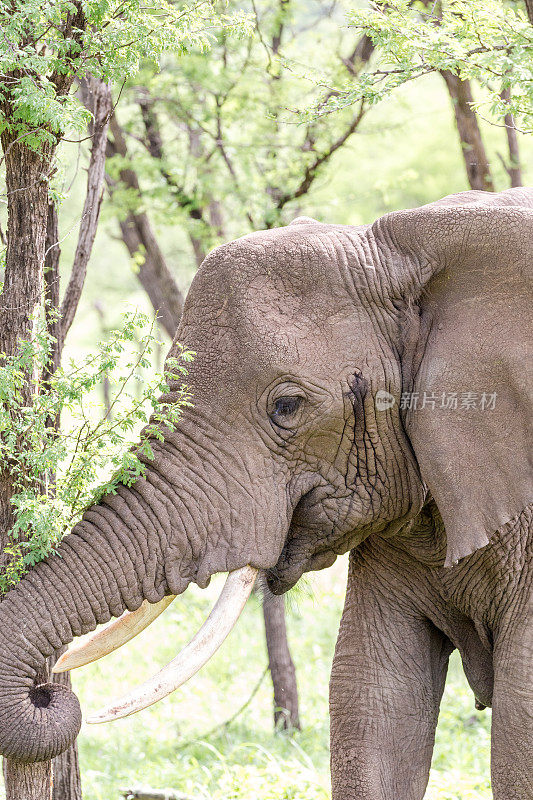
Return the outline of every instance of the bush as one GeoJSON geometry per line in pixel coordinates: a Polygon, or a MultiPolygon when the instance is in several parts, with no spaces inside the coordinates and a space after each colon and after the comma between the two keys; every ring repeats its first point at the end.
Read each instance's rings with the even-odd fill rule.
{"type": "Polygon", "coordinates": [[[188,389],[183,380],[187,373],[185,364],[193,359],[193,353],[182,348],[178,358],[168,358],[163,371],[144,381],[139,371],[152,368],[150,356],[160,344],[154,334],[154,321],[137,311],[124,314],[121,329],[112,331],[108,339],[98,344],[96,351],[77,364],[71,361],[68,368],[59,368],[50,378],[44,378],[53,341],[41,324],[31,341],[22,342],[16,355],[3,357],[0,367],[0,470],[8,470],[13,486],[14,523],[5,552],[7,563],[0,577],[0,590],[5,592],[19,580],[27,568],[44,559],[80,518],[84,510],[107,493],[114,493],[119,484],[131,485],[145,471],[143,460],[152,458],[151,440],[163,440],[164,430],[175,430],[184,407],[191,405],[188,389]],[[102,413],[102,406],[94,401],[94,392],[106,376],[116,389],[109,407],[102,413]],[[165,403],[157,399],[169,389],[168,380],[178,380],[180,387],[175,402],[165,403]],[[28,405],[26,387],[31,374],[32,404],[28,405]],[[56,423],[62,413],[66,424],[59,430],[56,423]],[[131,392],[133,383],[137,385],[137,392],[131,392]]]}

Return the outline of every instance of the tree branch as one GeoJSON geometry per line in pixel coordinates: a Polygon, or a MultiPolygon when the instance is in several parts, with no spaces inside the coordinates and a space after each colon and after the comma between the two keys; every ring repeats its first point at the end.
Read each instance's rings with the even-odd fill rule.
{"type": "Polygon", "coordinates": [[[460,142],[470,188],[474,189],[493,192],[495,189],[490,167],[490,163],[485,149],[475,110],[473,106],[473,98],[470,81],[462,79],[448,70],[440,70],[441,74],[445,82],[452,101],[460,142]]]}
{"type": "Polygon", "coordinates": [[[278,56],[279,50],[283,35],[289,4],[289,0],[278,0],[277,20],[277,24],[273,33],[271,47],[272,51],[275,56],[278,56]]]}
{"type": "MultiPolygon", "coordinates": [[[[78,57],[81,47],[86,28],[86,20],[84,7],[80,0],[74,0],[76,1],[72,4],[74,9],[67,13],[61,34],[64,41],[68,45],[62,59],[63,64],[68,66],[71,62],[72,57],[78,57]]],[[[50,78],[50,82],[55,86],[55,92],[58,97],[63,97],[68,93],[72,86],[74,79],[74,74],[68,69],[63,69],[54,72],[50,78]]]]}
{"type": "Polygon", "coordinates": [[[161,174],[173,192],[181,208],[185,209],[191,218],[202,223],[208,227],[203,215],[203,209],[199,207],[195,198],[187,194],[184,189],[177,184],[174,177],[165,169],[162,139],[154,99],[146,88],[142,87],[139,93],[138,101],[145,128],[146,139],[145,144],[151,156],[159,161],[161,174]]]}
{"type": "MultiPolygon", "coordinates": [[[[327,162],[336,151],[343,146],[350,136],[354,133],[366,112],[363,101],[362,100],[359,109],[343,132],[325,151],[318,155],[313,162],[306,167],[302,179],[295,189],[278,195],[276,206],[278,212],[289,202],[303,196],[309,191],[323,164],[327,162]]],[[[370,59],[375,49],[373,42],[365,33],[358,41],[350,55],[340,60],[353,78],[357,77],[370,59]]],[[[316,136],[315,125],[311,124],[307,128],[305,138],[301,148],[302,153],[315,151],[316,136]]],[[[333,95],[334,91],[328,90],[319,103],[317,108],[322,108],[333,95]]]]}
{"type": "MultiPolygon", "coordinates": [[[[509,177],[511,187],[518,187],[523,186],[518,138],[514,118],[512,113],[507,113],[504,118],[505,131],[508,145],[509,163],[507,163],[503,157],[499,156],[506,171],[509,177]]],[[[501,93],[502,100],[509,104],[511,96],[511,92],[509,88],[505,88],[501,93]]]]}
{"type": "MultiPolygon", "coordinates": [[[[194,222],[199,223],[207,239],[210,239],[211,227],[204,215],[204,210],[200,205],[195,197],[187,194],[182,187],[178,186],[175,179],[166,168],[163,149],[163,145],[159,122],[155,105],[155,100],[146,87],[141,87],[138,96],[138,103],[140,108],[145,130],[145,139],[143,143],[152,157],[160,162],[159,167],[160,173],[165,180],[178,204],[194,222]]],[[[193,234],[189,234],[198,267],[205,257],[207,251],[204,241],[199,237],[193,234]]],[[[194,132],[187,123],[190,141],[192,140],[194,132]]]]}
{"type": "Polygon", "coordinates": [[[180,792],[171,790],[165,791],[161,791],[149,789],[132,789],[123,791],[123,797],[127,800],[195,800],[190,795],[186,795],[180,792]]]}
{"type": "Polygon", "coordinates": [[[85,103],[93,113],[91,154],[88,170],[86,195],[81,220],[77,246],[73,263],[72,271],[61,307],[61,326],[58,344],[60,352],[66,336],[72,324],[81,295],[86,275],[87,267],[96,234],[103,192],[107,133],[112,106],[111,89],[109,84],[90,76],[85,83],[86,98],[85,103]]]}
{"type": "MultiPolygon", "coordinates": [[[[44,273],[44,291],[46,328],[49,334],[55,341],[52,346],[50,358],[43,375],[43,381],[46,385],[59,366],[61,359],[61,349],[59,345],[61,338],[61,320],[59,315],[60,297],[60,286],[59,263],[61,251],[59,241],[57,205],[49,198],[48,205],[47,230],[45,246],[44,273]]],[[[49,427],[58,427],[59,420],[49,420],[49,427]]]]}
{"type": "MultiPolygon", "coordinates": [[[[160,316],[160,321],[170,338],[174,337],[183,309],[184,298],[170,270],[160,249],[146,213],[129,212],[125,220],[119,222],[122,238],[131,257],[138,256],[140,252],[143,257],[139,264],[138,277],[150,300],[154,309],[160,316]]],[[[110,131],[114,139],[108,139],[107,150],[108,156],[119,155],[123,158],[127,158],[128,154],[126,142],[117,118],[113,115],[110,122],[110,131]]],[[[140,196],[140,185],[136,174],[129,166],[120,171],[120,179],[129,188],[140,196]]],[[[111,195],[114,188],[114,182],[107,176],[107,183],[111,195]]]]}
{"type": "Polygon", "coordinates": [[[304,195],[308,192],[317,176],[322,165],[326,163],[337,150],[342,147],[349,137],[354,133],[364,116],[366,110],[362,101],[358,111],[345,130],[330,146],[327,150],[316,158],[311,164],[306,167],[303,177],[298,186],[292,191],[284,194],[279,198],[276,207],[279,211],[289,202],[298,198],[304,195]]]}
{"type": "Polygon", "coordinates": [[[289,647],[287,636],[285,610],[285,600],[283,596],[276,596],[267,590],[266,585],[262,588],[263,593],[262,602],[269,666],[274,690],[274,726],[285,730],[300,729],[299,708],[299,703],[295,669],[289,647]]]}

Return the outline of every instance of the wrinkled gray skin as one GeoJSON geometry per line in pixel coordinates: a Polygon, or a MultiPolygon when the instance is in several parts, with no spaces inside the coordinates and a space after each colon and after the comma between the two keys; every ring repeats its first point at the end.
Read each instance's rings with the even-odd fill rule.
{"type": "Polygon", "coordinates": [[[531,419],[526,338],[532,308],[527,282],[532,260],[533,190],[510,190],[497,195],[468,192],[419,209],[387,215],[371,226],[343,227],[303,219],[288,227],[254,234],[216,249],[205,261],[192,284],[177,339],[198,353],[187,379],[195,398],[179,429],[154,445],[155,457],[143,479],[89,510],[60,547],[60,554],[37,566],[0,606],[0,752],[27,762],[47,758],[65,749],[79,731],[80,715],[77,699],[61,687],[34,688],[43,658],[74,637],[141,603],[184,591],[191,581],[205,587],[213,573],[250,565],[267,570],[269,586],[278,594],[293,586],[304,572],[331,566],[337,555],[352,549],[346,600],[331,678],[331,754],[334,800],[421,800],[427,781],[439,705],[450,651],[459,648],[468,679],[479,703],[493,706],[493,791],[497,800],[524,800],[533,796],[533,698],[531,684],[532,633],[527,625],[532,602],[531,502],[533,495],[527,427],[531,419]],[[401,392],[419,392],[419,410],[400,410],[401,392]],[[458,409],[441,409],[441,393],[459,393],[458,409]],[[477,393],[476,408],[461,408],[461,393],[477,393]],[[494,408],[480,408],[482,392],[497,394],[494,408]],[[376,408],[377,391],[391,394],[395,403],[376,408]]]}

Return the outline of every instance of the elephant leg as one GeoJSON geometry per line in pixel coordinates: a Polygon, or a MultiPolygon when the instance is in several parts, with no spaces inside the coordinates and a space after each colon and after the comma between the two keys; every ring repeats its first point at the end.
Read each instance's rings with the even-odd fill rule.
{"type": "Polygon", "coordinates": [[[521,620],[519,625],[515,625],[495,642],[494,655],[495,680],[493,698],[491,768],[494,800],[522,800],[533,797],[533,693],[532,676],[533,654],[533,629],[525,614],[517,613],[516,618],[521,620]]]}
{"type": "Polygon", "coordinates": [[[444,686],[449,655],[454,648],[448,638],[431,623],[416,606],[413,594],[421,585],[415,578],[411,586],[404,586],[395,572],[387,573],[376,560],[356,569],[351,561],[346,600],[334,658],[330,688],[332,794],[334,800],[422,800],[427,785],[439,708],[444,686]]]}

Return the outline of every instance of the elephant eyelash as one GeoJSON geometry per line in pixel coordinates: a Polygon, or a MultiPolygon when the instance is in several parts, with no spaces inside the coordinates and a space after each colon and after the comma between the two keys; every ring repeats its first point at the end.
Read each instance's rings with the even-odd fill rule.
{"type": "Polygon", "coordinates": [[[274,403],[274,408],[273,415],[291,416],[297,412],[301,406],[303,398],[296,396],[291,396],[289,397],[282,397],[277,399],[274,403]]]}
{"type": "Polygon", "coordinates": [[[282,430],[291,431],[294,426],[294,417],[301,408],[304,398],[298,395],[291,395],[277,398],[273,404],[273,409],[269,416],[273,425],[282,430]]]}

